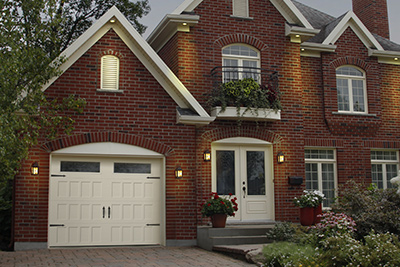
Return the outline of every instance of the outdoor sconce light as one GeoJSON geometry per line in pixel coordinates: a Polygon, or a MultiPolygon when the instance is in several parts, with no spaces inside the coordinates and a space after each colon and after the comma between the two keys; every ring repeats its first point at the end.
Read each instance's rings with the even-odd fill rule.
{"type": "Polygon", "coordinates": [[[208,149],[204,151],[203,156],[204,161],[209,162],[211,159],[211,153],[208,149]]]}
{"type": "Polygon", "coordinates": [[[38,175],[39,171],[39,167],[38,162],[34,162],[31,166],[31,174],[34,175],[38,175]]]}
{"type": "Polygon", "coordinates": [[[283,152],[278,152],[277,157],[278,164],[280,164],[285,162],[285,154],[284,156],[283,152]]]}
{"type": "Polygon", "coordinates": [[[175,170],[175,175],[176,179],[181,179],[183,176],[183,171],[181,167],[179,165],[175,170]]]}

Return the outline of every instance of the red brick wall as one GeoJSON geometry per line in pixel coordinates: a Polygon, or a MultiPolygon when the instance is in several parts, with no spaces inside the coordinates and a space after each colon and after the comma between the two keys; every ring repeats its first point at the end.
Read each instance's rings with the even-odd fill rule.
{"type": "MultiPolygon", "coordinates": [[[[216,66],[220,66],[222,61],[221,52],[222,47],[234,43],[245,43],[258,49],[261,53],[261,64],[263,68],[279,71],[279,86],[282,93],[282,121],[263,123],[245,122],[239,129],[235,122],[217,121],[206,127],[198,128],[197,135],[199,146],[197,158],[201,156],[203,150],[211,148],[211,143],[224,138],[240,136],[258,138],[273,143],[275,157],[278,151],[283,151],[286,156],[286,164],[278,165],[274,159],[275,191],[275,206],[276,220],[298,220],[298,211],[292,204],[293,197],[299,195],[304,186],[289,186],[287,180],[288,176],[296,175],[304,177],[304,147],[318,147],[335,148],[337,153],[338,184],[343,184],[349,179],[371,182],[370,152],[371,148],[400,148],[395,132],[400,121],[398,108],[390,109],[386,105],[393,105],[397,99],[389,94],[399,95],[399,83],[392,77],[398,77],[398,67],[378,63],[376,58],[369,57],[367,48],[349,27],[336,43],[337,48],[335,53],[322,53],[321,58],[300,57],[298,44],[291,43],[284,33],[285,20],[269,1],[250,1],[250,20],[231,18],[231,1],[204,1],[194,11],[200,18],[199,23],[191,28],[190,33],[178,32],[160,52],[163,56],[172,44],[179,44],[178,55],[174,59],[179,61],[178,76],[200,102],[204,105],[211,89],[210,70],[216,66]],[[336,68],[342,65],[354,65],[366,71],[369,116],[341,115],[337,114],[336,68]],[[265,133],[272,133],[273,138],[267,137],[265,133]]],[[[197,162],[197,191],[199,204],[207,196],[211,189],[211,165],[203,162],[197,162]]],[[[166,57],[167,64],[171,64],[166,57]]]]}
{"type": "Polygon", "coordinates": [[[389,25],[388,18],[387,0],[353,0],[353,10],[355,14],[359,17],[364,24],[371,32],[379,35],[388,39],[390,39],[389,25]]]}
{"type": "Polygon", "coordinates": [[[16,179],[17,186],[15,212],[16,217],[15,228],[15,242],[42,242],[47,240],[48,191],[49,167],[49,152],[62,148],[79,144],[95,142],[114,142],[138,145],[166,155],[166,203],[167,239],[192,239],[196,237],[196,219],[194,215],[197,208],[195,201],[195,164],[194,160],[195,142],[195,126],[176,125],[176,104],[155,79],[112,30],[111,30],[63,74],[46,92],[47,97],[60,98],[73,94],[86,99],[87,103],[83,114],[71,114],[76,123],[72,136],[62,136],[57,140],[51,142],[43,140],[38,148],[34,149],[31,156],[16,179]],[[100,88],[100,58],[105,53],[115,53],[120,59],[120,89],[124,92],[100,92],[95,90],[100,88]],[[35,177],[29,175],[29,167],[33,161],[38,161],[40,168],[40,175],[35,177]],[[180,180],[175,179],[174,172],[177,165],[181,166],[184,171],[184,178],[180,180]]]}

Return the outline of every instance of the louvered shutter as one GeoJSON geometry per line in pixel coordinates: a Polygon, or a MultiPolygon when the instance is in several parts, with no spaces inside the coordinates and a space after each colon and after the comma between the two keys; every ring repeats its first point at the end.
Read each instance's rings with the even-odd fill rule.
{"type": "Polygon", "coordinates": [[[233,0],[233,15],[235,16],[244,17],[248,17],[248,0],[233,0]]]}
{"type": "Polygon", "coordinates": [[[119,61],[118,57],[111,55],[106,55],[101,58],[101,89],[110,90],[118,90],[119,84],[119,61]]]}

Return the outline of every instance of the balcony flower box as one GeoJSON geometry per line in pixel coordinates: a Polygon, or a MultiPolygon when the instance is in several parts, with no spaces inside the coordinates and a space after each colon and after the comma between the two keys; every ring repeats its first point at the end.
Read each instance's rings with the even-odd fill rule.
{"type": "Polygon", "coordinates": [[[226,107],[223,111],[223,108],[219,106],[211,108],[211,116],[215,117],[219,119],[232,120],[245,120],[268,121],[275,121],[281,119],[281,111],[267,108],[249,108],[241,107],[238,111],[238,108],[234,107],[226,107]]]}

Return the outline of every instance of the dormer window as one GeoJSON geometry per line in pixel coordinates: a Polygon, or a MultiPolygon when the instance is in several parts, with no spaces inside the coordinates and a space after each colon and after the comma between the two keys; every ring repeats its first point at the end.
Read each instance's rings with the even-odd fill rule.
{"type": "Polygon", "coordinates": [[[249,11],[248,4],[248,0],[233,0],[233,16],[238,17],[249,17],[249,11]]]}
{"type": "Polygon", "coordinates": [[[355,113],[367,113],[367,105],[366,82],[366,78],[365,73],[361,70],[353,66],[342,66],[344,67],[339,67],[336,71],[337,88],[338,106],[338,112],[355,113]]]}
{"type": "Polygon", "coordinates": [[[106,55],[101,58],[101,89],[104,90],[119,90],[119,58],[113,55],[106,55]]]}
{"type": "Polygon", "coordinates": [[[223,66],[223,81],[226,82],[248,78],[252,78],[257,81],[260,81],[260,75],[259,71],[260,61],[260,53],[255,49],[247,45],[243,44],[235,44],[224,47],[222,50],[223,66]]]}

